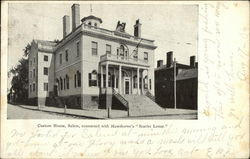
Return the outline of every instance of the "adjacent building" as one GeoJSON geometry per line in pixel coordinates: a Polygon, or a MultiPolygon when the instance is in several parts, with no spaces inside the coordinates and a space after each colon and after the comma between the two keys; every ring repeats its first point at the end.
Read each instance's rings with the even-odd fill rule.
{"type": "Polygon", "coordinates": [[[166,61],[166,65],[163,65],[163,60],[157,61],[157,67],[155,70],[155,100],[157,104],[164,108],[175,108],[188,109],[197,109],[197,105],[198,73],[198,62],[195,62],[195,56],[190,56],[190,65],[182,64],[174,61],[173,56],[173,52],[169,52],[165,55],[167,56],[166,61]]]}
{"type": "Polygon", "coordinates": [[[49,41],[37,40],[33,40],[31,46],[31,51],[29,55],[29,98],[30,104],[41,105],[60,105],[61,101],[69,107],[74,108],[98,108],[100,101],[100,94],[104,93],[107,88],[111,88],[116,92],[122,95],[135,95],[133,94],[144,95],[148,93],[155,95],[154,80],[154,51],[156,47],[153,40],[142,38],[141,32],[142,24],[137,19],[134,26],[134,36],[125,32],[126,23],[118,22],[115,30],[101,29],[102,19],[92,15],[85,17],[80,20],[80,4],[75,4],[71,6],[72,12],[72,24],[70,24],[70,16],[66,15],[62,17],[63,33],[63,39],[57,43],[49,41]]]}

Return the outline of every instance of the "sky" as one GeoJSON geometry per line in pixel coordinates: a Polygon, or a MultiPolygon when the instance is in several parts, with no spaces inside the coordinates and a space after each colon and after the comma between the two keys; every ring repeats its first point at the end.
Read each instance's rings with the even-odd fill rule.
{"type": "MultiPolygon", "coordinates": [[[[155,51],[155,68],[158,60],[163,60],[165,65],[166,59],[166,52],[170,51],[174,51],[174,56],[179,63],[189,64],[189,57],[193,55],[197,56],[198,30],[198,5],[167,5],[145,4],[100,4],[94,3],[92,6],[92,14],[102,19],[103,23],[99,27],[111,30],[115,30],[116,25],[119,20],[126,23],[125,31],[133,36],[134,23],[139,18],[142,25],[142,30],[141,34],[142,38],[155,40],[154,44],[158,47],[155,51]]],[[[8,9],[8,13],[9,17],[8,22],[8,70],[18,64],[18,60],[23,57],[23,50],[28,43],[35,39],[47,40],[62,39],[63,30],[62,23],[62,17],[65,15],[70,15],[70,25],[71,23],[71,7],[72,3],[22,3],[10,3],[8,9]]],[[[83,3],[79,2],[80,6],[80,19],[90,15],[90,4],[83,3]]]]}

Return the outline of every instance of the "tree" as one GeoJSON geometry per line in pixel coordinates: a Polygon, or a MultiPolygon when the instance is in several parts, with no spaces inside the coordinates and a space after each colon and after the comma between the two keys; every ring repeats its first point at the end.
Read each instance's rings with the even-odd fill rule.
{"type": "MultiPolygon", "coordinates": [[[[28,59],[23,57],[19,60],[19,64],[15,67],[10,70],[9,73],[13,74],[13,77],[11,82],[10,95],[7,95],[14,97],[14,102],[23,103],[24,103],[27,101],[28,97],[28,87],[29,89],[28,82],[28,59]]],[[[31,49],[31,45],[29,44],[27,44],[24,50],[24,55],[26,58],[29,54],[31,49]]]]}

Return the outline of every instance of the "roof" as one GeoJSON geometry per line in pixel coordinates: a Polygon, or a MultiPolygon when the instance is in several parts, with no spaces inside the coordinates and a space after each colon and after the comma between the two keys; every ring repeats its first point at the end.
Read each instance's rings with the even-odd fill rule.
{"type": "Polygon", "coordinates": [[[198,76],[198,69],[196,68],[192,68],[194,69],[189,69],[180,71],[177,76],[176,79],[177,80],[181,80],[193,78],[197,78],[198,76]]]}
{"type": "Polygon", "coordinates": [[[57,45],[57,43],[52,41],[38,40],[34,40],[35,43],[37,43],[38,49],[40,51],[44,52],[48,52],[53,53],[56,45],[57,45]]]}
{"type": "MultiPolygon", "coordinates": [[[[179,68],[190,69],[191,68],[190,65],[180,64],[181,63],[176,63],[176,67],[179,68]]],[[[163,65],[159,67],[155,68],[156,71],[164,69],[168,69],[173,68],[173,65],[170,66],[172,67],[168,67],[165,65],[167,64],[163,65]]]]}
{"type": "Polygon", "coordinates": [[[84,22],[85,20],[92,19],[98,20],[101,24],[102,23],[102,19],[94,16],[92,15],[90,15],[90,16],[82,18],[81,21],[84,22]]]}
{"type": "Polygon", "coordinates": [[[57,44],[57,43],[52,41],[38,40],[33,40],[36,42],[42,45],[51,46],[56,46],[57,44]]]}

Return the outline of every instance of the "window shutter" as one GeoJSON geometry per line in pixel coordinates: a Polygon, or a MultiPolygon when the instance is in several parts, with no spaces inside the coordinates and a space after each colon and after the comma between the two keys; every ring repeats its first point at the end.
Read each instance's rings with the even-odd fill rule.
{"type": "Polygon", "coordinates": [[[89,73],[89,86],[92,86],[91,79],[91,73],[89,73]]]}
{"type": "Polygon", "coordinates": [[[74,77],[74,83],[75,81],[74,85],[75,83],[75,89],[76,87],[76,73],[74,77]]]}
{"type": "Polygon", "coordinates": [[[98,86],[101,87],[101,74],[98,74],[98,86]]]}

